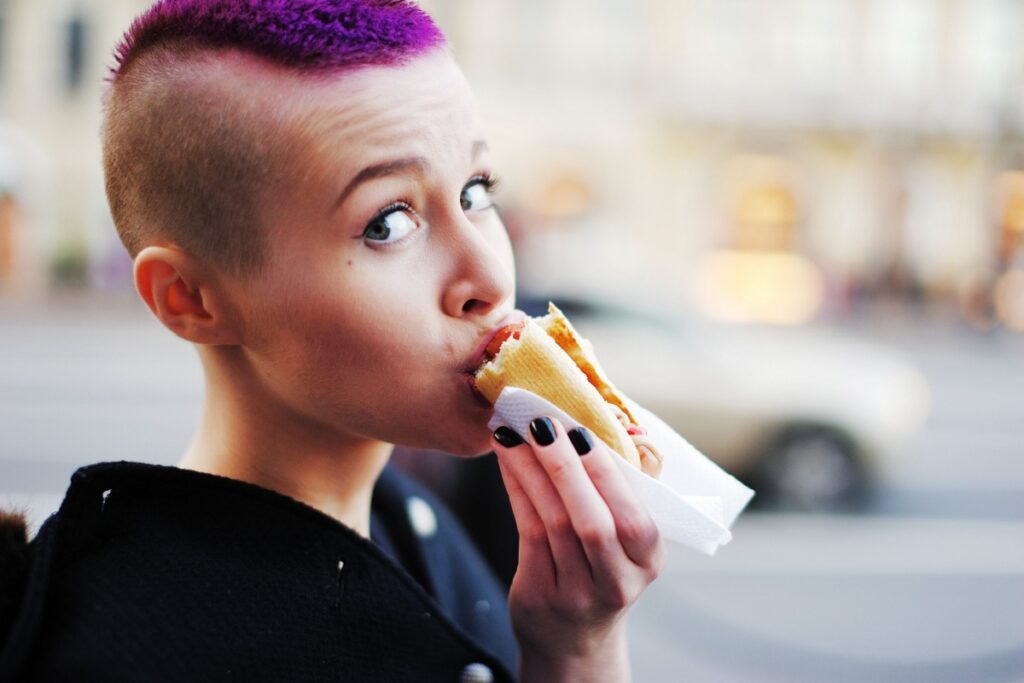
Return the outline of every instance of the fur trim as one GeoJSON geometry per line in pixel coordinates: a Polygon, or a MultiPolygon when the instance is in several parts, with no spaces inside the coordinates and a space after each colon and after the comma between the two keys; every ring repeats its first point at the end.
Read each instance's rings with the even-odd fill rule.
{"type": "Polygon", "coordinates": [[[15,510],[7,510],[0,508],[0,548],[7,548],[9,545],[14,546],[25,546],[27,543],[27,521],[23,512],[15,510]]]}
{"type": "Polygon", "coordinates": [[[6,640],[8,628],[20,603],[29,559],[28,536],[25,514],[20,511],[0,509],[0,645],[6,640]]]}

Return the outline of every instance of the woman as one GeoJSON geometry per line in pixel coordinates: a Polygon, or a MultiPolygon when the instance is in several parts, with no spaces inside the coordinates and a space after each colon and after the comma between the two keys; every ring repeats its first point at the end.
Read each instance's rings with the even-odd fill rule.
{"type": "Polygon", "coordinates": [[[120,44],[106,99],[103,145],[108,198],[117,229],[134,260],[136,288],[158,321],[198,349],[207,387],[201,423],[178,468],[109,463],[77,472],[62,508],[34,540],[20,605],[0,658],[0,671],[21,681],[85,677],[175,680],[231,677],[312,680],[509,680],[514,666],[523,681],[626,680],[629,676],[624,616],[659,570],[662,554],[656,527],[627,486],[606,448],[582,430],[569,436],[557,421],[538,415],[528,435],[486,428],[491,411],[469,381],[491,336],[502,326],[523,316],[514,309],[514,270],[509,240],[492,200],[494,167],[469,88],[433,22],[412,4],[397,0],[163,0],[138,19],[120,44]],[[520,534],[520,562],[505,604],[495,583],[452,521],[429,496],[385,468],[394,443],[470,456],[496,450],[520,534]]]}

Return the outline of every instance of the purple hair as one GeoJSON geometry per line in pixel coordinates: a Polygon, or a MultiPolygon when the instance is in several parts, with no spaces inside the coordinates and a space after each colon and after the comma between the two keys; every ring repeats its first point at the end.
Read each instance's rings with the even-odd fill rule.
{"type": "Polygon", "coordinates": [[[284,65],[313,70],[370,65],[394,65],[446,42],[443,34],[428,15],[408,0],[158,0],[150,9],[136,19],[115,50],[116,65],[112,67],[110,79],[115,81],[138,53],[164,40],[178,38],[194,39],[211,46],[237,47],[284,65]]]}

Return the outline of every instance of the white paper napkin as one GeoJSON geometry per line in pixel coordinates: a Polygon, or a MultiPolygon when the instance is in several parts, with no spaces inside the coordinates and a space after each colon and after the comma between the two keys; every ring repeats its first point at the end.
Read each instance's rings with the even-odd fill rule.
{"type": "MultiPolygon", "coordinates": [[[[648,509],[662,536],[710,555],[733,538],[729,528],[755,493],[709,460],[669,426],[647,410],[627,399],[628,406],[664,458],[660,479],[653,479],[618,456],[615,460],[628,481],[648,509]]],[[[513,387],[506,387],[499,396],[489,426],[492,430],[502,425],[508,426],[521,435],[527,435],[530,421],[539,416],[557,417],[569,430],[580,424],[551,403],[531,392],[513,387]]]]}

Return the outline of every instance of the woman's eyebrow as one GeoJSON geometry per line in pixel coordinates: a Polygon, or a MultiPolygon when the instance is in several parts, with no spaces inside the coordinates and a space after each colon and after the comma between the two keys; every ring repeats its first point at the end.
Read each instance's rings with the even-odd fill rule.
{"type": "MultiPolygon", "coordinates": [[[[336,210],[359,185],[370,180],[399,173],[412,168],[422,173],[430,165],[425,157],[418,156],[401,159],[387,161],[365,167],[352,178],[341,193],[335,204],[336,210]]],[[[488,146],[485,140],[477,140],[472,143],[471,161],[475,161],[483,152],[488,150],[488,146]]]]}
{"type": "Polygon", "coordinates": [[[397,174],[411,168],[422,173],[429,165],[426,157],[419,156],[388,161],[368,166],[359,171],[349,182],[343,190],[335,204],[335,208],[341,205],[350,194],[361,184],[367,181],[385,176],[397,174]]]}

